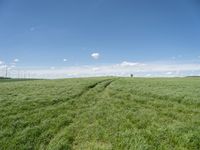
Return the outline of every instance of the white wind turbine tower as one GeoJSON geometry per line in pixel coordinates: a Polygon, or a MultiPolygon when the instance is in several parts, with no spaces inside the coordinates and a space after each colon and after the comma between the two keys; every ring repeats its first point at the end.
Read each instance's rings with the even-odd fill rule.
{"type": "Polygon", "coordinates": [[[16,67],[16,65],[19,61],[19,59],[14,59],[12,63],[8,64],[10,65],[5,64],[5,76],[6,78],[9,77],[9,71],[11,73],[10,76],[11,78],[13,76],[11,70],[12,72],[12,69],[16,67]]]}

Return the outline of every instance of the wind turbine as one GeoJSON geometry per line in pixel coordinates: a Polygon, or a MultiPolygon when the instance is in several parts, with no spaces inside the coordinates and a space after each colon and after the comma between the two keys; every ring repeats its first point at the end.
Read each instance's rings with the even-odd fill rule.
{"type": "MultiPolygon", "coordinates": [[[[8,78],[9,73],[9,69],[10,71],[11,69],[16,67],[16,65],[19,61],[19,59],[14,59],[12,63],[8,64],[10,65],[5,64],[5,77],[8,78]]],[[[12,76],[12,75],[11,74],[11,76],[12,76]]]]}

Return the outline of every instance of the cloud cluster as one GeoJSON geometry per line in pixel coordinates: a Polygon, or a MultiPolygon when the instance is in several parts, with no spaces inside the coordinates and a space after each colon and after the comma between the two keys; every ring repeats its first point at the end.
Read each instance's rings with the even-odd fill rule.
{"type": "MultiPolygon", "coordinates": [[[[10,63],[8,63],[8,64],[2,61],[0,61],[0,77],[2,76],[6,76],[4,75],[8,73],[5,72],[9,71],[10,72],[14,70],[16,66],[19,61],[20,60],[16,58],[10,63]]],[[[14,74],[10,74],[10,77],[13,77],[14,74]]]]}
{"type": "MultiPolygon", "coordinates": [[[[179,76],[177,77],[183,76],[196,75],[200,75],[200,64],[176,64],[154,63],[148,63],[132,62],[124,61],[118,64],[107,65],[89,66],[80,66],[61,68],[52,67],[48,68],[37,68],[33,69],[29,68],[23,69],[18,69],[22,72],[26,72],[30,77],[35,78],[48,78],[52,79],[57,78],[81,77],[100,76],[130,76],[131,73],[135,76],[140,77],[170,77],[179,76]]],[[[14,68],[13,71],[13,75],[10,70],[10,75],[11,73],[13,77],[16,77],[15,73],[18,71],[14,68]]]]}

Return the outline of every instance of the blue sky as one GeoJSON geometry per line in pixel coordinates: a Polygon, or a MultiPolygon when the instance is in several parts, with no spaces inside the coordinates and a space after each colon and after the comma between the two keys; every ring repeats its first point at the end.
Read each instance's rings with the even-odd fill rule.
{"type": "Polygon", "coordinates": [[[95,65],[99,66],[112,65],[128,62],[154,63],[159,62],[191,64],[200,64],[200,4],[199,0],[58,0],[0,0],[0,61],[5,64],[12,63],[14,59],[20,59],[15,66],[22,67],[57,67],[64,66],[68,67],[75,66],[79,67],[85,65],[95,65]],[[100,55],[98,59],[91,58],[92,53],[97,53],[100,55]],[[67,62],[62,60],[67,58],[67,62]]]}

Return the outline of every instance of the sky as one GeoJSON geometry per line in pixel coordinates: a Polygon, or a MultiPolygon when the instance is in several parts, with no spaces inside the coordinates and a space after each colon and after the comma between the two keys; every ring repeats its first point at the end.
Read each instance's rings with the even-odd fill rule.
{"type": "Polygon", "coordinates": [[[200,0],[98,0],[16,0],[0,0],[0,76],[4,76],[6,68],[9,70],[9,75],[13,77],[25,76],[51,78],[112,75],[127,76],[132,73],[136,76],[175,76],[200,75],[200,0]]]}

